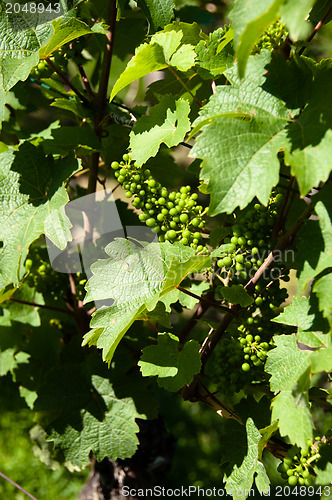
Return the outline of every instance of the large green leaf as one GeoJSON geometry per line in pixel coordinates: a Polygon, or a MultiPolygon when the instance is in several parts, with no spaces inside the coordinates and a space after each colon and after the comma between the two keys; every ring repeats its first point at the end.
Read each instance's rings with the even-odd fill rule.
{"type": "MultiPolygon", "coordinates": [[[[203,129],[191,151],[191,156],[203,158],[201,179],[208,184],[207,192],[211,194],[210,214],[215,215],[221,212],[232,213],[237,206],[243,208],[256,196],[264,205],[268,201],[272,187],[277,184],[279,171],[278,150],[283,147],[285,140],[285,127],[291,119],[291,114],[281,100],[263,89],[265,67],[271,58],[268,53],[251,58],[246,78],[241,83],[235,80],[233,85],[217,86],[216,92],[202,109],[199,117],[194,123],[192,135],[203,129]]],[[[235,72],[230,70],[227,74],[231,81],[235,72]]]]}
{"type": "Polygon", "coordinates": [[[129,62],[125,70],[121,75],[115,84],[111,92],[110,101],[121,90],[132,82],[150,73],[166,68],[170,66],[181,71],[186,71],[194,65],[196,54],[194,48],[191,44],[183,44],[182,41],[184,37],[182,31],[176,29],[176,25],[168,25],[172,29],[160,32],[152,36],[149,44],[142,44],[136,49],[135,54],[129,62]]]}
{"type": "Polygon", "coordinates": [[[278,13],[281,15],[281,21],[286,24],[290,37],[293,41],[300,40],[304,40],[307,36],[312,28],[311,24],[307,20],[308,15],[316,0],[302,0],[299,3],[298,0],[284,0],[283,4],[278,13]]]}
{"type": "MultiPolygon", "coordinates": [[[[298,283],[298,294],[303,293],[314,278],[332,266],[332,237],[331,208],[330,193],[326,192],[328,199],[316,202],[315,211],[319,218],[318,220],[309,220],[306,224],[301,233],[301,238],[298,247],[297,265],[299,282],[298,283]]],[[[314,286],[313,290],[317,295],[319,300],[320,308],[330,320],[331,294],[325,285],[330,281],[329,274],[320,279],[314,286]]]]}
{"type": "Polygon", "coordinates": [[[236,51],[236,56],[239,62],[238,67],[240,79],[244,76],[247,60],[253,48],[259,37],[263,34],[266,29],[277,17],[278,11],[284,0],[257,0],[253,3],[248,3],[248,0],[237,0],[230,14],[235,36],[234,36],[236,51]]]}
{"type": "Polygon", "coordinates": [[[308,330],[312,326],[314,315],[309,314],[310,305],[308,297],[294,297],[293,301],[290,305],[286,306],[282,313],[278,316],[271,320],[279,323],[296,326],[304,330],[308,330]]]}
{"type": "Polygon", "coordinates": [[[268,359],[266,363],[266,372],[271,374],[270,386],[273,393],[278,393],[272,402],[272,419],[279,421],[278,425],[281,436],[289,436],[292,442],[297,444],[301,447],[305,446],[308,439],[311,439],[314,425],[310,411],[308,392],[310,385],[310,351],[302,351],[297,347],[295,335],[281,335],[273,337],[277,348],[271,350],[268,354],[268,359]]]}
{"type": "Polygon", "coordinates": [[[136,435],[139,429],[135,419],[153,418],[155,414],[155,401],[147,391],[146,382],[138,374],[128,375],[126,366],[116,365],[109,370],[102,370],[98,362],[87,359],[81,363],[70,362],[54,367],[46,376],[41,387],[37,389],[38,397],[34,405],[34,410],[42,413],[42,423],[46,423],[47,438],[55,443],[56,448],[60,448],[66,460],[80,468],[84,468],[90,462],[90,451],[100,461],[107,456],[113,460],[131,457],[136,450],[139,443],[136,435]]]}
{"type": "Polygon", "coordinates": [[[58,49],[62,46],[79,37],[84,35],[96,33],[105,34],[108,32],[102,24],[97,24],[91,29],[87,24],[80,20],[75,18],[70,18],[68,21],[64,22],[60,19],[53,22],[54,33],[50,40],[41,49],[39,53],[39,58],[45,58],[50,56],[54,51],[58,49]]]}
{"type": "Polygon", "coordinates": [[[28,143],[22,143],[17,150],[12,148],[0,155],[0,240],[2,244],[0,251],[0,287],[2,288],[11,282],[17,284],[19,280],[18,273],[22,257],[32,242],[42,234],[46,234],[56,244],[58,236],[53,233],[53,225],[48,228],[44,226],[46,221],[54,212],[58,212],[63,220],[65,216],[61,209],[69,200],[66,190],[63,186],[63,182],[78,169],[78,163],[72,155],[56,161],[51,156],[45,156],[42,147],[35,147],[28,143]]]}
{"type": "Polygon", "coordinates": [[[117,346],[124,334],[136,319],[140,317],[145,310],[152,311],[155,307],[158,301],[174,290],[188,274],[206,267],[210,262],[210,256],[196,256],[194,250],[181,244],[159,243],[154,242],[150,244],[122,239],[117,239],[104,249],[110,258],[100,260],[91,266],[92,276],[88,282],[85,302],[112,299],[116,302],[110,307],[99,309],[92,317],[91,326],[92,330],[85,335],[83,344],[96,345],[103,350],[103,359],[110,362],[117,346]]]}
{"type": "Polygon", "coordinates": [[[332,284],[332,273],[324,276],[314,283],[313,292],[317,295],[319,302],[319,307],[322,312],[332,326],[332,300],[331,296],[332,284]]]}
{"type": "Polygon", "coordinates": [[[130,134],[130,147],[132,151],[132,156],[140,167],[143,164],[151,157],[156,155],[162,142],[165,143],[169,148],[177,145],[184,139],[185,135],[190,129],[190,122],[188,116],[190,109],[189,103],[185,100],[181,99],[175,100],[172,96],[168,95],[163,97],[160,103],[150,108],[149,115],[139,118],[130,134]]]}
{"type": "Polygon", "coordinates": [[[226,491],[235,500],[244,500],[247,498],[247,494],[251,489],[253,482],[255,476],[256,485],[260,493],[264,492],[267,493],[269,489],[270,482],[259,454],[259,443],[261,439],[261,435],[251,418],[248,418],[246,423],[247,439],[247,453],[243,461],[240,466],[235,465],[231,474],[226,481],[226,491]]]}
{"type": "Polygon", "coordinates": [[[287,132],[288,140],[285,149],[285,162],[290,165],[293,175],[297,177],[301,193],[303,195],[307,194],[311,188],[318,186],[320,181],[326,181],[332,169],[330,160],[332,153],[332,89],[330,83],[332,76],[332,65],[330,59],[317,65],[314,69],[314,77],[312,86],[310,92],[310,96],[303,111],[287,128],[287,132]]]}
{"type": "Polygon", "coordinates": [[[187,384],[191,382],[195,374],[199,373],[201,366],[201,361],[199,352],[200,344],[193,340],[187,342],[180,349],[179,339],[174,335],[167,333],[158,334],[157,345],[149,346],[143,349],[141,358],[138,364],[144,377],[158,376],[157,382],[159,386],[173,392],[177,391],[187,384]]]}

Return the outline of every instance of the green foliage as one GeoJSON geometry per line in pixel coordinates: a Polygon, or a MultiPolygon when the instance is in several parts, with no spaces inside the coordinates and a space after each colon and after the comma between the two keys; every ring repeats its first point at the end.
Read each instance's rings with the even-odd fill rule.
{"type": "Polygon", "coordinates": [[[140,366],[143,376],[158,376],[158,385],[170,391],[177,391],[186,384],[190,383],[194,375],[200,372],[201,364],[199,353],[199,344],[192,340],[186,343],[180,351],[178,338],[174,335],[165,333],[158,335],[158,344],[155,346],[150,346],[143,349],[143,353],[141,359],[138,364],[140,366]]]}
{"type": "MultiPolygon", "coordinates": [[[[136,2],[88,0],[68,2],[68,9],[49,15],[0,12],[0,307],[0,388],[5,407],[24,408],[36,421],[31,433],[39,459],[57,471],[85,469],[93,457],[100,462],[107,456],[121,467],[135,462],[135,452],[145,445],[139,427],[162,414],[166,427],[179,440],[169,481],[223,488],[236,499],[244,499],[251,487],[261,493],[276,485],[323,486],[331,483],[331,375],[332,370],[331,229],[331,137],[332,131],[331,54],[322,60],[309,50],[313,24],[330,22],[329,3],[310,0],[235,1],[229,16],[232,24],[224,26],[224,7],[208,14],[203,6],[169,0],[141,0],[136,2]],[[187,454],[192,457],[191,471],[174,472],[187,454]]],[[[25,484],[17,468],[3,469],[37,495],[43,493],[29,477],[25,484]]],[[[4,486],[3,495],[12,495],[11,485],[4,486]]],[[[63,498],[51,489],[47,498],[63,498]]],[[[158,463],[167,460],[158,449],[158,463]]]]}

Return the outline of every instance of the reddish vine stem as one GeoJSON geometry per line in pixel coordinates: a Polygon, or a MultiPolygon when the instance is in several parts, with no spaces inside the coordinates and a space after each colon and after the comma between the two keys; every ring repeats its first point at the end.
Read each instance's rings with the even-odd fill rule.
{"type": "Polygon", "coordinates": [[[36,304],[36,303],[23,300],[14,298],[15,297],[11,297],[8,299],[14,302],[38,308],[42,308],[55,311],[72,315],[74,315],[74,312],[68,309],[61,308],[44,304],[36,304]]]}
{"type": "Polygon", "coordinates": [[[319,22],[318,22],[313,30],[309,36],[306,41],[306,45],[305,45],[300,49],[298,54],[301,55],[303,55],[302,54],[306,48],[308,43],[312,40],[322,26],[325,20],[332,11],[332,4],[327,10],[319,22]]]}
{"type": "Polygon", "coordinates": [[[77,67],[81,76],[82,84],[84,88],[89,96],[91,102],[93,100],[95,96],[90,84],[90,82],[88,78],[82,65],[83,64],[79,64],[77,67]]]}
{"type": "Polygon", "coordinates": [[[35,497],[14,481],[1,472],[0,471],[0,476],[6,480],[8,482],[14,486],[26,495],[33,500],[37,500],[37,498],[35,497]]]}
{"type": "Polygon", "coordinates": [[[214,301],[210,300],[203,296],[201,297],[180,286],[177,286],[177,289],[185,294],[205,303],[212,307],[215,307],[220,309],[226,312],[233,312],[226,306],[224,306],[214,301]]]}

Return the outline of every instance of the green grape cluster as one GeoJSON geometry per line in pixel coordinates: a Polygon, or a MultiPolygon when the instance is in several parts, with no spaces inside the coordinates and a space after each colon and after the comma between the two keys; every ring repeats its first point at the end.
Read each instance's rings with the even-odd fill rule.
{"type": "Polygon", "coordinates": [[[222,275],[225,279],[228,275],[232,280],[232,283],[243,283],[249,280],[255,273],[262,264],[272,247],[272,231],[277,219],[279,207],[283,199],[283,194],[274,194],[270,199],[267,207],[259,203],[255,204],[246,211],[236,222],[230,230],[232,235],[224,239],[223,243],[228,244],[228,249],[224,253],[224,257],[217,260],[217,266],[224,271],[222,275]]]}
{"type": "Polygon", "coordinates": [[[31,246],[29,252],[29,254],[25,262],[25,266],[26,276],[25,281],[30,287],[35,289],[39,293],[50,295],[54,300],[58,300],[66,292],[68,285],[68,281],[67,276],[54,270],[51,266],[48,256],[47,249],[41,246],[31,246]]]}
{"type": "Polygon", "coordinates": [[[138,218],[147,225],[154,233],[158,234],[159,241],[179,242],[195,249],[199,252],[208,251],[203,245],[201,230],[204,226],[204,216],[205,210],[197,202],[198,195],[191,192],[191,186],[182,186],[179,191],[169,191],[153,178],[149,169],[138,166],[131,158],[131,154],[124,154],[121,163],[114,161],[111,166],[118,181],[126,191],[126,197],[132,200],[132,205],[142,211],[138,218]]]}
{"type": "MultiPolygon", "coordinates": [[[[72,59],[79,64],[83,63],[86,60],[81,56],[81,52],[85,47],[85,39],[81,37],[81,38],[75,40],[69,44],[60,47],[60,48],[53,52],[49,59],[57,68],[63,72],[66,72],[68,67],[68,61],[72,59]]],[[[41,59],[35,67],[31,71],[30,76],[35,79],[48,78],[54,73],[52,68],[45,59],[41,59]]]]}
{"type": "Polygon", "coordinates": [[[36,66],[31,69],[30,75],[31,77],[38,80],[42,78],[48,78],[53,74],[53,70],[50,65],[49,65],[45,59],[41,59],[36,66]]]}
{"type": "Polygon", "coordinates": [[[313,469],[313,465],[320,457],[319,449],[326,443],[319,436],[315,438],[315,444],[313,441],[309,440],[306,447],[301,449],[297,446],[293,446],[288,450],[287,455],[279,465],[278,468],[282,478],[287,481],[290,486],[302,485],[309,486],[315,483],[315,477],[313,469]]]}
{"type": "Polygon", "coordinates": [[[288,35],[288,31],[286,29],[285,25],[280,22],[280,20],[277,21],[270,25],[265,32],[260,38],[254,48],[254,53],[259,52],[263,49],[272,50],[277,48],[281,46],[285,41],[288,35]]]}
{"type": "Polygon", "coordinates": [[[223,343],[215,348],[213,368],[213,379],[221,388],[223,392],[231,394],[239,391],[247,384],[263,384],[267,382],[268,376],[264,371],[264,367],[268,351],[274,347],[272,338],[274,334],[286,331],[287,327],[271,323],[271,319],[277,315],[276,310],[288,296],[286,288],[280,288],[280,282],[277,280],[265,289],[263,285],[256,285],[256,294],[254,302],[241,316],[241,322],[236,331],[226,332],[223,343]]]}

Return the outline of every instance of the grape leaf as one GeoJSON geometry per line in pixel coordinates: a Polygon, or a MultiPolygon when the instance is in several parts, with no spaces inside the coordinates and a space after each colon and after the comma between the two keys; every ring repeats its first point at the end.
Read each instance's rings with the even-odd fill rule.
{"type": "Polygon", "coordinates": [[[283,4],[280,9],[279,13],[281,17],[281,21],[286,24],[288,30],[292,40],[304,40],[310,32],[311,28],[311,24],[307,20],[308,15],[312,7],[315,3],[315,0],[302,0],[300,3],[296,0],[284,0],[283,4]]]}
{"type": "MultiPolygon", "coordinates": [[[[331,442],[321,447],[319,451],[320,457],[316,463],[315,461],[314,469],[317,475],[316,479],[315,484],[320,485],[327,485],[331,484],[332,472],[332,449],[331,442]]],[[[327,490],[324,490],[324,496],[326,491],[326,497],[328,493],[327,490]]]]}
{"type": "Polygon", "coordinates": [[[312,433],[314,426],[311,416],[308,393],[304,390],[308,390],[309,380],[305,387],[299,386],[296,391],[283,391],[275,397],[272,403],[272,418],[278,420],[278,425],[281,436],[289,436],[291,442],[301,447],[305,447],[308,440],[312,439],[312,433]]]}
{"type": "Polygon", "coordinates": [[[75,18],[71,18],[65,22],[61,19],[59,19],[53,22],[54,34],[48,42],[47,44],[43,45],[39,52],[40,59],[42,59],[50,57],[54,51],[58,50],[60,47],[81,36],[94,33],[105,34],[107,33],[107,29],[101,24],[96,25],[91,29],[87,24],[80,20],[75,18]]]}
{"type": "Polygon", "coordinates": [[[46,154],[52,153],[53,154],[66,154],[71,151],[74,151],[75,155],[91,154],[93,152],[100,150],[100,143],[95,134],[92,128],[88,127],[76,126],[66,127],[68,126],[62,126],[51,131],[51,137],[45,140],[41,143],[46,154]]]}
{"type": "Polygon", "coordinates": [[[6,12],[8,10],[1,5],[0,14],[0,44],[1,48],[0,59],[0,130],[3,117],[5,100],[7,92],[20,80],[24,81],[28,76],[32,67],[36,65],[38,61],[38,52],[41,46],[52,36],[53,30],[51,20],[47,22],[41,23],[38,13],[33,14],[29,13],[10,14],[6,12]]]}
{"type": "Polygon", "coordinates": [[[272,391],[276,393],[280,391],[287,390],[291,391],[297,381],[305,372],[310,364],[310,352],[301,350],[297,347],[295,334],[291,335],[279,335],[273,337],[276,347],[268,352],[268,359],[265,366],[266,371],[271,374],[270,385],[272,391]]]}
{"type": "Polygon", "coordinates": [[[233,65],[234,59],[233,50],[231,42],[232,42],[234,33],[232,29],[225,29],[219,28],[209,35],[208,40],[201,40],[196,47],[198,71],[202,78],[209,79],[217,77],[223,74],[226,69],[233,65]]]}
{"type": "Polygon", "coordinates": [[[92,330],[85,335],[83,344],[96,345],[103,350],[103,359],[109,362],[118,344],[125,333],[137,318],[147,309],[152,312],[158,301],[177,288],[186,275],[207,266],[211,257],[195,255],[194,249],[179,244],[161,243],[140,243],[117,238],[104,249],[110,258],[97,261],[91,268],[93,276],[88,281],[85,301],[114,299],[114,304],[107,308],[101,308],[92,316],[91,325],[92,330]]]}
{"type": "Polygon", "coordinates": [[[136,49],[135,54],[129,62],[125,70],[116,82],[111,93],[110,100],[112,100],[117,93],[132,82],[150,73],[166,68],[167,65],[162,47],[156,43],[152,44],[142,44],[136,49]]]}
{"type": "Polygon", "coordinates": [[[160,102],[160,103],[150,108],[149,115],[139,118],[130,134],[130,147],[132,151],[132,156],[139,166],[145,163],[150,157],[154,157],[157,153],[162,142],[166,144],[169,148],[178,144],[184,139],[185,135],[190,129],[190,122],[188,116],[190,111],[190,107],[188,102],[182,99],[175,100],[171,95],[165,95],[160,102]]]}
{"type": "Polygon", "coordinates": [[[162,28],[170,22],[174,16],[174,11],[175,5],[174,0],[138,0],[138,5],[142,10],[152,25],[152,29],[155,31],[158,27],[162,28]]]}
{"type": "Polygon", "coordinates": [[[234,500],[245,500],[247,496],[246,492],[250,491],[255,476],[255,483],[260,493],[268,490],[270,482],[265,470],[265,468],[259,457],[259,450],[258,445],[261,439],[261,435],[251,418],[248,418],[246,424],[248,451],[242,463],[239,467],[235,465],[231,474],[227,479],[225,477],[226,483],[225,487],[228,495],[231,495],[234,500]]]}
{"type": "Polygon", "coordinates": [[[224,298],[233,304],[238,304],[242,307],[246,307],[253,303],[254,299],[248,293],[243,286],[239,285],[233,285],[229,287],[224,287],[220,288],[220,292],[224,298]]]}
{"type": "Polygon", "coordinates": [[[287,130],[288,141],[285,145],[285,158],[286,164],[290,165],[292,173],[297,177],[300,189],[301,195],[305,195],[314,187],[318,185],[320,181],[326,181],[331,171],[331,164],[330,160],[332,152],[331,142],[332,114],[331,110],[332,104],[332,90],[330,84],[332,73],[332,65],[330,59],[317,64],[314,70],[314,78],[309,98],[304,109],[300,114],[289,126],[287,130]]]}
{"type": "Polygon", "coordinates": [[[248,8],[248,4],[247,0],[237,0],[230,14],[234,31],[234,39],[236,51],[236,56],[239,62],[238,67],[239,76],[243,79],[248,58],[255,44],[266,29],[277,17],[278,11],[284,0],[258,0],[248,8]]]}
{"type": "Polygon", "coordinates": [[[310,305],[308,297],[294,297],[293,301],[290,305],[286,306],[281,314],[275,318],[272,319],[272,321],[283,324],[296,326],[304,330],[309,330],[312,325],[314,317],[314,314],[309,314],[310,305]]]}
{"type": "Polygon", "coordinates": [[[100,462],[106,456],[113,460],[126,458],[132,456],[136,450],[138,445],[137,433],[140,429],[134,419],[154,418],[155,414],[155,402],[152,396],[146,397],[147,391],[146,382],[136,374],[128,375],[123,367],[116,365],[109,370],[103,371],[98,362],[87,359],[82,363],[71,362],[56,366],[45,376],[44,384],[37,390],[38,396],[33,409],[38,412],[43,412],[43,418],[46,423],[47,440],[53,440],[56,448],[60,448],[66,460],[81,469],[89,463],[90,450],[100,462]]]}
{"type": "Polygon", "coordinates": [[[198,342],[191,340],[180,347],[179,341],[178,337],[169,333],[158,334],[157,345],[148,346],[143,349],[141,358],[138,364],[144,377],[158,376],[157,381],[158,385],[170,391],[175,392],[191,382],[195,374],[199,373],[201,366],[201,361],[199,352],[200,346],[198,342]]]}
{"type": "Polygon", "coordinates": [[[323,333],[317,332],[310,332],[302,331],[300,328],[297,334],[297,340],[302,343],[306,345],[314,348],[315,347],[326,347],[327,335],[323,333]]]}
{"type": "MultiPolygon", "coordinates": [[[[7,317],[10,321],[14,320],[25,324],[29,324],[33,326],[40,326],[41,323],[40,320],[39,312],[32,306],[9,300],[9,301],[3,303],[1,307],[7,310],[9,314],[7,317]]],[[[44,304],[43,296],[27,285],[23,282],[11,297],[20,301],[24,301],[32,303],[35,302],[39,304],[44,304]]]]}
{"type": "Polygon", "coordinates": [[[132,82],[152,72],[157,71],[172,66],[182,71],[186,71],[194,65],[195,57],[195,52],[194,47],[189,44],[185,44],[181,43],[183,38],[183,33],[172,28],[171,30],[158,33],[152,36],[150,44],[142,44],[136,49],[135,54],[129,62],[125,70],[116,82],[111,92],[110,101],[121,90],[132,82]]]}
{"type": "MultiPolygon", "coordinates": [[[[312,369],[314,373],[318,373],[325,370],[328,374],[332,372],[332,347],[330,344],[327,348],[317,350],[317,351],[313,352],[310,358],[312,369]]],[[[331,339],[331,335],[329,338],[331,339]]]]}
{"type": "MultiPolygon", "coordinates": [[[[301,238],[298,245],[297,267],[298,285],[298,295],[304,292],[312,279],[326,269],[332,266],[332,260],[331,256],[332,248],[332,227],[330,211],[330,202],[317,201],[315,211],[319,218],[318,221],[310,220],[308,221],[301,232],[301,238]]],[[[322,300],[324,297],[320,294],[322,300]]]]}
{"type": "Polygon", "coordinates": [[[18,272],[22,257],[32,242],[44,233],[53,241],[53,232],[48,232],[44,225],[46,220],[52,212],[58,212],[68,201],[68,195],[62,183],[78,169],[78,163],[72,155],[56,161],[50,156],[45,156],[43,149],[24,142],[16,149],[11,148],[6,152],[0,154],[0,239],[3,245],[0,251],[0,284],[1,288],[12,282],[17,285],[19,279],[18,272]]]}
{"type": "Polygon", "coordinates": [[[30,357],[28,353],[22,352],[17,352],[16,348],[9,348],[1,352],[0,350],[0,376],[4,376],[8,373],[12,373],[14,376],[14,372],[20,363],[28,363],[30,357]]]}
{"type": "Polygon", "coordinates": [[[332,273],[324,276],[317,281],[316,280],[313,287],[313,291],[317,296],[319,300],[319,307],[320,309],[328,320],[331,326],[332,324],[332,301],[331,297],[332,281],[332,273]]]}
{"type": "MultiPolygon", "coordinates": [[[[253,57],[249,60],[247,75],[241,84],[235,81],[232,86],[227,85],[216,87],[216,92],[202,109],[199,116],[193,124],[192,136],[204,127],[189,155],[203,159],[201,175],[202,181],[209,184],[207,190],[211,195],[210,214],[215,215],[222,212],[232,213],[237,206],[243,208],[256,196],[266,206],[272,187],[278,183],[279,162],[276,155],[285,142],[285,127],[291,118],[290,113],[280,100],[263,89],[265,67],[271,56],[266,52],[261,55],[253,57]]],[[[234,72],[227,70],[227,76],[232,79],[234,72]]]]}
{"type": "Polygon", "coordinates": [[[312,438],[312,430],[314,426],[310,411],[308,393],[310,385],[310,351],[302,351],[297,347],[295,335],[281,335],[273,337],[276,347],[268,353],[268,359],[265,366],[266,372],[271,374],[270,385],[272,391],[279,394],[274,398],[272,405],[272,420],[278,420],[280,433],[283,436],[288,435],[292,442],[304,447],[308,439],[312,438]]]}

